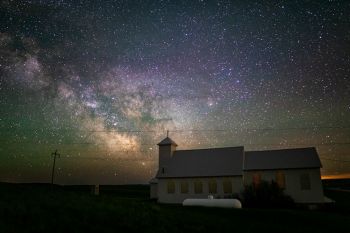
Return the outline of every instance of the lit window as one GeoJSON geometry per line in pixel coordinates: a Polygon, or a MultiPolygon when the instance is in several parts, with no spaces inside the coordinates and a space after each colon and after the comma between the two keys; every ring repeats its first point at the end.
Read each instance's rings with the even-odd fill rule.
{"type": "Polygon", "coordinates": [[[230,179],[224,179],[223,182],[223,190],[225,194],[230,193],[232,193],[232,183],[230,179]]]}
{"type": "Polygon", "coordinates": [[[310,176],[308,173],[304,173],[300,175],[300,184],[301,190],[309,190],[311,189],[311,185],[310,176]]]}
{"type": "Polygon", "coordinates": [[[276,182],[280,188],[284,189],[285,187],[285,174],[281,171],[277,171],[276,174],[276,182]]]}
{"type": "Polygon", "coordinates": [[[217,184],[216,180],[210,180],[208,183],[209,193],[217,193],[217,184]]]}
{"type": "Polygon", "coordinates": [[[195,181],[194,184],[194,192],[197,194],[203,193],[203,186],[201,181],[195,181]]]}
{"type": "Polygon", "coordinates": [[[167,192],[170,193],[175,193],[175,182],[173,181],[168,181],[167,184],[167,192]]]}
{"type": "Polygon", "coordinates": [[[182,181],[181,184],[181,193],[188,193],[189,191],[189,185],[187,181],[182,181]]]}
{"type": "Polygon", "coordinates": [[[261,174],[259,173],[253,173],[253,186],[255,187],[259,185],[260,185],[261,181],[261,174]]]}

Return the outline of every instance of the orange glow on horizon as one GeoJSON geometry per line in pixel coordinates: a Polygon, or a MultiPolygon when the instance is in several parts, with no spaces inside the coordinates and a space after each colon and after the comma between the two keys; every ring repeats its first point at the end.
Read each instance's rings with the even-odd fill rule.
{"type": "Polygon", "coordinates": [[[325,175],[321,176],[321,178],[322,180],[327,179],[350,179],[350,173],[345,173],[343,174],[329,175],[325,175]]]}

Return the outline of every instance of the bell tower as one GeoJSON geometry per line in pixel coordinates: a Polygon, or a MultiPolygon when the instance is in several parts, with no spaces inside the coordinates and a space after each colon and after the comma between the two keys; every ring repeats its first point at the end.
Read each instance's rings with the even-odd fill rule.
{"type": "Polygon", "coordinates": [[[177,144],[170,138],[169,138],[167,134],[167,137],[157,144],[159,147],[159,169],[158,174],[166,174],[169,164],[173,155],[176,150],[177,144]]]}

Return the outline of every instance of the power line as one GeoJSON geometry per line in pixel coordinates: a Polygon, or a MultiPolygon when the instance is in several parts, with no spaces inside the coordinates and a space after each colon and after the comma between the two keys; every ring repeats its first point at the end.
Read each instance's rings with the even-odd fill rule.
{"type": "MultiPolygon", "coordinates": [[[[223,144],[217,144],[213,145],[213,143],[207,142],[201,144],[205,144],[209,146],[221,147],[244,146],[278,146],[278,147],[282,146],[286,147],[291,146],[311,146],[313,147],[318,146],[322,146],[345,145],[350,145],[350,142],[312,142],[296,143],[292,142],[290,143],[286,142],[266,143],[243,143],[245,142],[237,143],[236,141],[234,145],[230,144],[229,145],[223,144]]],[[[149,146],[153,148],[157,144],[155,143],[108,143],[100,142],[102,143],[88,142],[58,142],[54,143],[50,142],[42,142],[28,141],[24,142],[19,141],[15,142],[11,141],[10,142],[2,141],[8,144],[36,144],[45,146],[58,145],[107,145],[105,144],[116,146],[149,146]]],[[[185,144],[190,147],[195,146],[199,146],[197,145],[199,144],[196,143],[192,144],[185,144]]],[[[124,151],[126,150],[121,150],[124,151]]]]}
{"type": "MultiPolygon", "coordinates": [[[[151,159],[133,158],[123,158],[105,157],[96,157],[74,156],[61,156],[60,159],[76,159],[99,160],[103,160],[110,161],[108,160],[126,161],[136,161],[139,159],[143,159],[140,161],[145,162],[152,162],[156,161],[151,159]]],[[[350,160],[346,160],[336,159],[327,158],[320,156],[321,160],[326,160],[338,162],[349,162],[350,164],[350,160]]],[[[32,159],[39,158],[48,158],[45,156],[24,156],[19,158],[28,158],[32,159]]],[[[53,152],[52,154],[54,154],[53,152]]]]}
{"type": "Polygon", "coordinates": [[[329,143],[296,143],[276,144],[271,144],[265,143],[267,144],[261,143],[245,144],[245,146],[253,145],[264,146],[303,146],[307,145],[316,146],[322,146],[339,145],[350,145],[350,142],[333,142],[329,143]]]}
{"type": "Polygon", "coordinates": [[[272,131],[277,130],[275,131],[294,130],[304,130],[308,129],[312,130],[319,129],[350,129],[350,127],[346,126],[346,127],[337,126],[333,127],[328,126],[326,127],[298,127],[278,128],[241,128],[221,129],[179,129],[169,130],[169,132],[186,132],[190,131],[194,132],[209,131],[209,132],[212,131],[218,132],[223,131],[223,132],[228,131],[238,130],[245,131],[272,131]]]}
{"type": "MultiPolygon", "coordinates": [[[[49,143],[43,142],[27,141],[23,142],[8,142],[4,140],[3,140],[0,142],[5,142],[7,144],[31,144],[48,145],[106,145],[106,143],[102,143],[84,142],[58,142],[54,143],[50,142],[49,143]]],[[[112,145],[130,146],[135,145],[135,144],[129,143],[112,143],[112,145]]],[[[137,144],[138,145],[144,146],[148,145],[149,146],[154,145],[156,144],[146,143],[139,143],[141,144],[137,144]]]]}
{"type": "MultiPolygon", "coordinates": [[[[133,162],[137,162],[138,160],[141,162],[153,162],[157,161],[155,159],[153,160],[148,158],[144,159],[139,157],[137,158],[125,158],[107,157],[102,157],[94,156],[96,157],[86,156],[61,156],[58,158],[63,159],[73,159],[92,160],[103,160],[108,161],[112,160],[119,161],[124,161],[124,162],[128,161],[133,162]]],[[[46,156],[23,156],[18,158],[22,159],[36,159],[49,158],[46,156]]]]}
{"type": "MultiPolygon", "coordinates": [[[[140,160],[140,162],[155,162],[155,159],[145,158],[144,160],[142,157],[132,158],[123,158],[113,157],[113,155],[103,156],[70,156],[68,155],[64,156],[60,156],[60,154],[58,154],[56,150],[52,155],[54,159],[52,172],[51,183],[53,183],[55,166],[55,161],[56,157],[58,157],[62,159],[68,159],[68,160],[72,159],[76,159],[81,160],[79,159],[86,160],[92,160],[97,161],[95,160],[105,161],[109,161],[130,162],[134,162],[140,160]]],[[[323,160],[338,162],[350,163],[350,160],[328,158],[320,155],[320,159],[323,160]]],[[[35,159],[48,158],[45,156],[19,156],[14,158],[25,159],[35,159]]],[[[143,152],[141,151],[133,151],[136,152],[143,152]]],[[[340,154],[338,153],[333,153],[336,154],[340,154]]],[[[125,152],[127,151],[123,151],[121,152],[125,152]]],[[[347,152],[346,155],[348,155],[347,152]]]]}
{"type": "MultiPolygon", "coordinates": [[[[327,142],[323,143],[286,143],[282,144],[276,143],[247,143],[249,144],[241,143],[241,144],[245,146],[321,146],[342,145],[349,145],[350,143],[350,142],[327,142]]],[[[54,145],[106,145],[106,143],[81,142],[66,142],[48,143],[28,141],[26,142],[12,142],[4,141],[5,140],[1,141],[7,144],[28,144],[45,145],[49,146],[54,145]]],[[[134,146],[136,145],[132,143],[113,143],[110,145],[119,146],[134,146]]],[[[138,146],[154,146],[157,144],[149,143],[142,143],[138,144],[135,144],[138,146]]]]}
{"type": "Polygon", "coordinates": [[[127,133],[131,133],[150,132],[163,132],[159,130],[158,131],[154,130],[91,130],[73,129],[45,129],[37,128],[39,129],[31,128],[26,128],[28,129],[22,128],[0,128],[0,131],[39,131],[44,132],[48,131],[53,132],[72,131],[73,132],[112,132],[127,133]]]}
{"type": "Polygon", "coordinates": [[[338,162],[343,162],[350,163],[350,160],[341,160],[337,159],[323,158],[321,157],[322,160],[326,160],[338,162]]]}
{"type": "MultiPolygon", "coordinates": [[[[294,127],[274,128],[270,127],[262,128],[241,128],[235,127],[237,128],[223,129],[171,129],[167,131],[171,132],[227,132],[236,130],[243,131],[270,131],[299,130],[309,130],[332,129],[339,129],[350,130],[350,126],[313,126],[315,127],[309,126],[311,127],[294,127]]],[[[29,128],[26,129],[22,128],[0,128],[0,131],[46,131],[50,130],[52,132],[62,131],[85,132],[109,132],[126,133],[130,133],[163,132],[167,132],[164,130],[93,130],[71,129],[47,129],[37,128],[39,129],[29,128]]]]}

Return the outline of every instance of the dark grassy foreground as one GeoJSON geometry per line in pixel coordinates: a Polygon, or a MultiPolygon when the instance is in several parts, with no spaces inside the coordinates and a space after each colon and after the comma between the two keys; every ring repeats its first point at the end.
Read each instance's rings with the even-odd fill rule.
{"type": "Polygon", "coordinates": [[[101,196],[90,195],[88,188],[80,187],[63,187],[57,186],[52,192],[49,186],[43,185],[15,184],[0,184],[0,233],[23,232],[240,232],[319,232],[350,232],[350,193],[334,191],[327,192],[328,196],[338,200],[337,206],[329,210],[310,211],[304,210],[268,210],[246,209],[237,210],[233,209],[201,208],[191,208],[174,205],[160,205],[148,200],[148,186],[109,186],[101,187],[101,196]]]}

